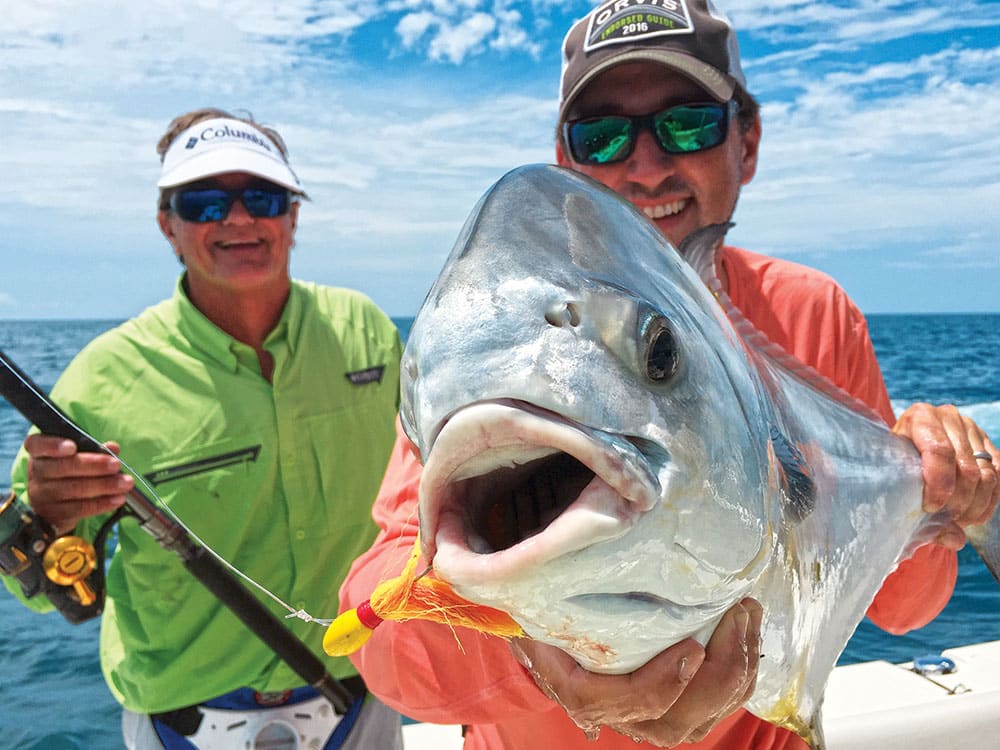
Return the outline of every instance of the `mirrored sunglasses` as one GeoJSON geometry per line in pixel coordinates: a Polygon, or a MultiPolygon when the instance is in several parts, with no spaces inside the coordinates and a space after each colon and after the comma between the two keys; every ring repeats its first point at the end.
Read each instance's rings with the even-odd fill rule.
{"type": "Polygon", "coordinates": [[[727,136],[729,122],[739,108],[736,102],[732,100],[726,103],[695,103],[676,106],[655,113],[638,116],[609,116],[588,118],[563,123],[563,136],[572,157],[577,163],[599,165],[624,161],[632,153],[639,132],[644,129],[651,131],[662,150],[670,154],[687,154],[707,150],[724,142],[727,136]]]}

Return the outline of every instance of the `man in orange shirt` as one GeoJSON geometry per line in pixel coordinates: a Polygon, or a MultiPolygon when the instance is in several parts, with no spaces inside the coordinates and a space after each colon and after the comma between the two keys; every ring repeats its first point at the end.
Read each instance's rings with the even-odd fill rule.
{"type": "MultiPolygon", "coordinates": [[[[371,690],[389,705],[423,721],[466,724],[466,748],[627,748],[643,741],[662,748],[689,742],[704,750],[773,750],[804,747],[801,739],[740,709],[755,685],[761,615],[760,603],[748,598],[729,610],[704,648],[691,639],[674,645],[631,674],[617,676],[589,674],[560,650],[527,639],[510,644],[496,637],[460,634],[430,622],[384,623],[353,659],[371,690]]],[[[741,187],[755,176],[761,132],[758,103],[748,94],[732,25],[704,0],[636,4],[621,0],[606,2],[576,23],[566,36],[556,156],[559,164],[594,177],[636,205],[675,246],[697,228],[731,219],[741,187]]],[[[924,625],[939,613],[952,593],[957,570],[955,551],[965,543],[962,526],[987,520],[1000,498],[997,449],[980,429],[951,406],[915,404],[895,420],[862,314],[835,282],[817,270],[725,246],[716,255],[716,269],[724,293],[749,320],[776,343],[876,410],[897,432],[911,438],[923,457],[926,511],[949,507],[956,522],[887,579],[867,614],[880,627],[897,634],[924,625]]],[[[382,531],[372,548],[356,562],[340,593],[343,608],[363,602],[384,576],[398,571],[417,534],[416,504],[421,468],[415,450],[400,432],[373,514],[382,531]]]]}

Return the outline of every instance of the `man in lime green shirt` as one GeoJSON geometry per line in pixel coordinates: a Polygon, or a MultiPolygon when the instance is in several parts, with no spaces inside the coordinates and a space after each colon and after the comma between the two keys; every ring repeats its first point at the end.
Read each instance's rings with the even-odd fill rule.
{"type": "MultiPolygon", "coordinates": [[[[73,360],[52,391],[53,400],[88,432],[111,443],[201,541],[285,602],[323,618],[337,614],[337,590],[353,559],[368,547],[377,532],[369,514],[394,438],[401,341],[389,318],[361,293],[291,280],[288,266],[302,191],[276,131],[211,108],[175,118],[157,148],[163,162],[158,222],[184,269],[173,296],[94,340],[73,360]]],[[[109,563],[99,652],[108,686],[124,708],[123,729],[129,748],[203,748],[243,745],[247,739],[321,733],[326,748],[401,747],[400,718],[365,692],[350,661],[322,657],[322,626],[291,619],[289,626],[359,697],[345,717],[337,717],[315,692],[184,569],[180,560],[127,518],[119,524],[118,545],[109,563]],[[235,723],[247,719],[237,734],[212,728],[235,723]],[[288,716],[311,712],[312,719],[299,727],[288,716]]],[[[72,441],[31,434],[14,464],[11,487],[60,533],[73,532],[92,540],[110,513],[122,505],[133,481],[112,455],[77,453],[72,441]]],[[[25,602],[37,610],[52,608],[37,597],[25,602]]],[[[7,578],[8,589],[20,596],[16,582],[7,578]]]]}

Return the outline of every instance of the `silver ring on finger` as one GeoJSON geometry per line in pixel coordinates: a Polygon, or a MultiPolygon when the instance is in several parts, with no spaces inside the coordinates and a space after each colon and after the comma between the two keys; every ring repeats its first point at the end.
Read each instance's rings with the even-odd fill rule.
{"type": "Polygon", "coordinates": [[[993,461],[993,456],[989,452],[985,451],[977,451],[972,454],[974,459],[980,460],[993,461]]]}

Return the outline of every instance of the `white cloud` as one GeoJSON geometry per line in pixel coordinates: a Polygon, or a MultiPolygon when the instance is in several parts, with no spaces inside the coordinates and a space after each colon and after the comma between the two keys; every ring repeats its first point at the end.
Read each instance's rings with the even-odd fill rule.
{"type": "Polygon", "coordinates": [[[1000,142],[995,134],[960,133],[953,124],[983,113],[987,119],[1000,115],[966,103],[966,91],[930,99],[955,119],[944,118],[925,97],[896,98],[875,108],[848,108],[843,101],[831,99],[831,107],[807,122],[794,116],[768,125],[759,175],[747,190],[737,219],[740,233],[754,239],[747,244],[780,254],[827,253],[865,248],[909,247],[915,254],[944,246],[961,247],[966,263],[996,268],[996,252],[991,243],[978,240],[983,234],[995,236],[1000,227],[995,208],[999,204],[1000,142]]]}
{"type": "MultiPolygon", "coordinates": [[[[427,53],[430,59],[458,64],[471,54],[485,49],[485,43],[497,28],[497,19],[492,15],[480,12],[464,17],[455,13],[455,8],[448,7],[449,14],[438,15],[425,9],[405,15],[396,26],[396,31],[405,49],[414,49],[428,36],[427,53]]],[[[501,44],[506,49],[517,49],[527,44],[527,37],[515,27],[511,28],[505,27],[491,45],[498,48],[501,44]]]]}
{"type": "Polygon", "coordinates": [[[415,49],[426,43],[423,47],[429,59],[459,64],[471,57],[482,55],[491,50],[506,54],[523,52],[537,58],[542,48],[540,41],[529,32],[529,28],[536,33],[543,33],[548,27],[546,16],[553,7],[564,5],[579,5],[581,14],[590,6],[584,2],[568,3],[557,0],[546,0],[523,3],[502,0],[486,3],[479,0],[404,0],[387,4],[388,13],[403,11],[404,15],[397,24],[395,29],[404,49],[415,49]],[[523,10],[532,12],[527,20],[523,10]]]}
{"type": "Polygon", "coordinates": [[[422,11],[405,15],[396,26],[396,32],[401,39],[405,48],[410,49],[436,24],[437,20],[433,13],[422,11]]]}
{"type": "MultiPolygon", "coordinates": [[[[987,239],[1000,233],[1000,218],[995,207],[1000,204],[1000,132],[993,126],[1000,114],[1000,76],[996,75],[998,50],[967,50],[953,47],[898,62],[861,66],[851,70],[809,74],[799,68],[786,84],[800,93],[765,108],[761,163],[756,179],[744,192],[734,233],[738,241],[764,252],[814,260],[844,251],[880,253],[886,266],[932,274],[943,268],[948,272],[997,273],[1000,267],[994,243],[987,239]],[[974,71],[976,80],[968,81],[966,71],[974,71]]],[[[954,300],[950,304],[960,310],[968,300],[954,300]]],[[[996,300],[975,303],[988,308],[996,300]]]]}
{"type": "Polygon", "coordinates": [[[988,0],[957,0],[953,2],[920,5],[908,0],[861,0],[849,3],[813,2],[806,0],[727,0],[718,3],[730,18],[741,35],[755,33],[773,41],[798,47],[810,44],[837,40],[871,44],[922,33],[947,33],[955,30],[992,27],[1000,23],[1000,7],[988,0]]]}
{"type": "Polygon", "coordinates": [[[542,44],[532,39],[524,27],[522,14],[514,10],[496,11],[498,22],[498,32],[495,39],[491,43],[491,47],[502,52],[521,50],[537,59],[542,50],[542,44]]]}
{"type": "Polygon", "coordinates": [[[0,113],[11,115],[16,114],[22,114],[36,116],[50,116],[68,120],[81,119],[79,113],[59,106],[52,102],[40,100],[24,99],[0,99],[0,113]]]}
{"type": "Polygon", "coordinates": [[[454,26],[442,24],[430,44],[429,52],[431,59],[437,60],[446,59],[454,63],[460,63],[471,51],[482,47],[483,42],[496,28],[496,21],[492,15],[481,13],[477,13],[454,26]]]}

